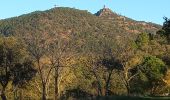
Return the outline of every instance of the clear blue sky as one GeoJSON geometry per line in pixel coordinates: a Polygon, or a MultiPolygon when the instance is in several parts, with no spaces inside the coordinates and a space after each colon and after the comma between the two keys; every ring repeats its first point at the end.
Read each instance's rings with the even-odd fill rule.
{"type": "Polygon", "coordinates": [[[170,18],[170,0],[1,0],[0,5],[0,19],[3,19],[12,17],[17,16],[28,13],[38,10],[46,10],[54,7],[54,5],[57,5],[61,7],[73,7],[84,10],[88,10],[89,12],[94,13],[96,12],[104,6],[102,5],[105,5],[114,11],[122,15],[135,19],[135,20],[144,21],[154,22],[155,23],[162,24],[164,20],[163,21],[162,17],[166,16],[170,18]]]}

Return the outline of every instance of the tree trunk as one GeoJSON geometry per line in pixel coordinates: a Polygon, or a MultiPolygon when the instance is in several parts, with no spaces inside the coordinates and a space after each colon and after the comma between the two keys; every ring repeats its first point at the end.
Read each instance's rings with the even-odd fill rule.
{"type": "Polygon", "coordinates": [[[46,100],[46,85],[44,83],[43,85],[42,89],[43,87],[42,96],[42,100],[46,100]]]}
{"type": "Polygon", "coordinates": [[[13,93],[14,93],[14,100],[17,100],[18,99],[17,90],[16,88],[13,93]]]}
{"type": "Polygon", "coordinates": [[[98,96],[102,96],[102,91],[101,86],[99,81],[98,83],[98,96]]]}
{"type": "Polygon", "coordinates": [[[97,81],[98,87],[98,96],[102,96],[102,89],[100,81],[98,77],[95,72],[96,71],[92,71],[97,81]]]}
{"type": "Polygon", "coordinates": [[[110,70],[112,71],[110,72],[108,78],[106,82],[105,91],[105,96],[108,96],[109,94],[109,86],[111,78],[112,72],[114,70],[110,70]]]}
{"type": "Polygon", "coordinates": [[[126,82],[126,84],[127,94],[130,95],[131,93],[130,86],[128,82],[126,82]]]}
{"type": "Polygon", "coordinates": [[[5,88],[3,86],[3,89],[1,91],[1,96],[2,100],[7,100],[5,93],[5,88]]]}
{"type": "Polygon", "coordinates": [[[19,100],[23,100],[23,90],[21,88],[20,92],[20,96],[19,100]]]}
{"type": "Polygon", "coordinates": [[[127,92],[129,96],[131,92],[130,93],[130,89],[128,85],[127,88],[127,92]]]}
{"type": "Polygon", "coordinates": [[[108,96],[109,94],[109,83],[110,82],[106,83],[105,90],[105,96],[108,96]]]}
{"type": "Polygon", "coordinates": [[[58,68],[59,67],[55,68],[55,100],[58,100],[59,99],[58,94],[58,68]]]}

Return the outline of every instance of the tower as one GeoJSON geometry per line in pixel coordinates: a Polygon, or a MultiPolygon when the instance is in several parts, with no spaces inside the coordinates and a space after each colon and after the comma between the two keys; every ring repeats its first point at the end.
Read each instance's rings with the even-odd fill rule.
{"type": "Polygon", "coordinates": [[[105,4],[103,8],[105,9],[106,8],[105,4]]]}

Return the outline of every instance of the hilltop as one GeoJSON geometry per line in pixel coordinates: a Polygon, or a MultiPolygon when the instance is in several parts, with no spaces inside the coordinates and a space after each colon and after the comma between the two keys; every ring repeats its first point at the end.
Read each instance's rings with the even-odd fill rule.
{"type": "Polygon", "coordinates": [[[101,9],[96,13],[95,14],[95,15],[100,17],[101,18],[106,21],[109,21],[115,24],[115,25],[119,25],[116,27],[120,27],[122,28],[123,26],[124,30],[126,30],[127,32],[134,33],[139,33],[143,31],[145,31],[149,33],[155,33],[156,30],[161,28],[161,25],[155,24],[150,22],[148,23],[149,22],[140,21],[136,21],[132,19],[125,16],[120,15],[115,12],[114,12],[110,9],[104,6],[102,9],[101,9]]]}

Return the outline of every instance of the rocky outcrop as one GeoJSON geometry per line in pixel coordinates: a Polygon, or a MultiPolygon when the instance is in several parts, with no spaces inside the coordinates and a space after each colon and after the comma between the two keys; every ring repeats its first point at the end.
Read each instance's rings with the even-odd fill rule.
{"type": "Polygon", "coordinates": [[[115,13],[110,9],[104,6],[102,9],[101,9],[96,13],[94,14],[97,16],[106,18],[106,17],[110,19],[110,18],[114,19],[112,18],[117,18],[118,16],[119,15],[115,13]]]}

